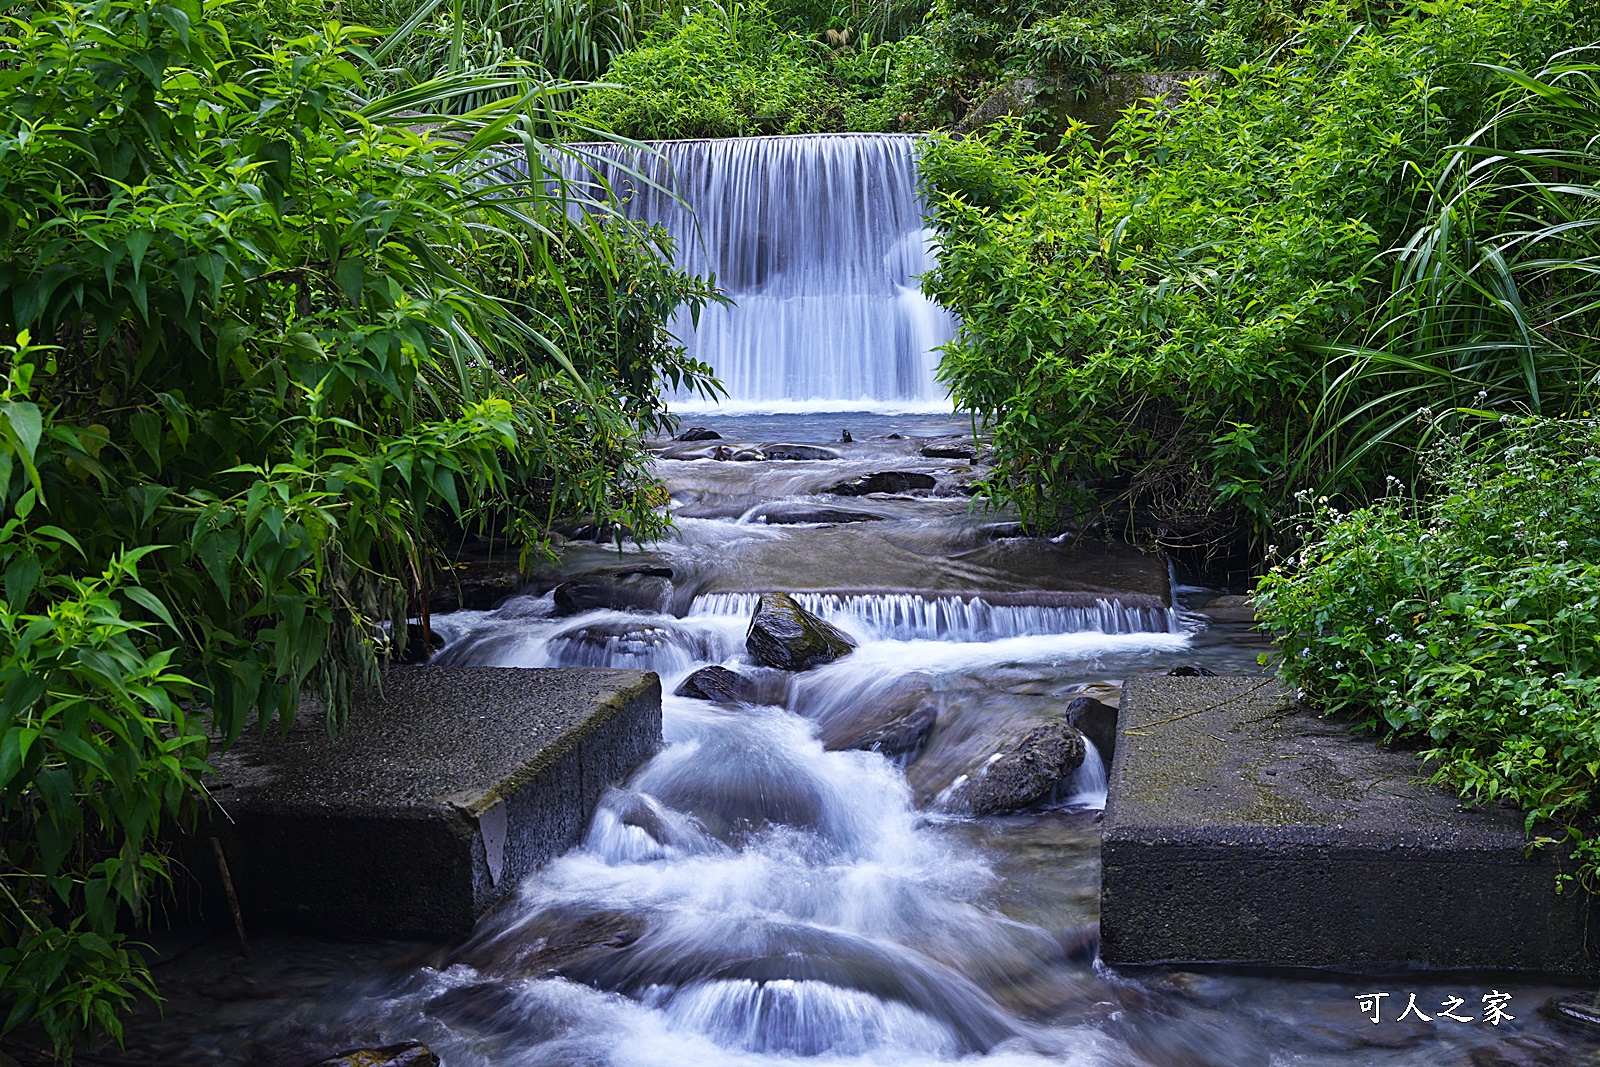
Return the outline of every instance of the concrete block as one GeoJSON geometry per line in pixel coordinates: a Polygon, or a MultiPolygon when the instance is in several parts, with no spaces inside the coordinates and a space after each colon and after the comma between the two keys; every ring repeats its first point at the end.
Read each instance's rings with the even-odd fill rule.
{"type": "Polygon", "coordinates": [[[1426,783],[1427,769],[1410,754],[1380,749],[1371,738],[1352,737],[1345,725],[1294,707],[1274,680],[1224,675],[1206,678],[1138,677],[1125,685],[1103,829],[1101,956],[1110,964],[1207,963],[1320,968],[1350,972],[1476,969],[1587,977],[1600,973],[1587,939],[1592,904],[1576,887],[1557,895],[1563,849],[1528,852],[1520,814],[1504,807],[1465,811],[1456,798],[1426,783]]]}
{"type": "MultiPolygon", "coordinates": [[[[331,740],[316,709],[307,708],[287,737],[247,738],[213,761],[222,780],[211,789],[231,820],[214,818],[212,829],[223,846],[247,928],[378,936],[460,936],[535,869],[579,842],[598,797],[652,753],[661,741],[660,683],[655,673],[630,670],[416,666],[385,671],[382,694],[365,700],[352,711],[347,732],[331,740]]],[[[214,884],[201,889],[208,919],[227,922],[228,909],[206,857],[189,865],[214,884]]]]}

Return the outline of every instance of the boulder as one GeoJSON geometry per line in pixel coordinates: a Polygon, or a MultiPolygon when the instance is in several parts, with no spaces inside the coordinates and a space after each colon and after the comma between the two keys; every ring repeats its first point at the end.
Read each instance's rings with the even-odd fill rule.
{"type": "Polygon", "coordinates": [[[937,709],[929,704],[923,703],[855,738],[851,744],[838,747],[868,751],[874,751],[891,758],[914,757],[920,751],[937,720],[937,709]]]}
{"type": "Polygon", "coordinates": [[[754,681],[726,668],[719,666],[708,666],[692,672],[674,691],[674,695],[723,703],[754,703],[757,698],[757,688],[754,681]]]}
{"type": "Polygon", "coordinates": [[[1174,677],[1216,677],[1216,672],[1203,666],[1192,664],[1184,664],[1172,668],[1164,672],[1165,676],[1174,677]]]}
{"type": "Polygon", "coordinates": [[[1519,1035],[1472,1049],[1466,1062],[1471,1067],[1568,1067],[1579,1062],[1576,1050],[1565,1044],[1539,1035],[1519,1035]]]}
{"type": "Polygon", "coordinates": [[[837,460],[841,458],[837,451],[823,447],[799,444],[766,444],[760,449],[768,460],[804,461],[826,461],[837,460]]]}
{"type": "Polygon", "coordinates": [[[690,442],[714,440],[722,440],[722,435],[716,431],[703,427],[691,427],[680,432],[673,439],[680,442],[690,442]]]}
{"type": "Polygon", "coordinates": [[[731,454],[731,460],[737,462],[758,462],[767,460],[769,458],[761,449],[738,449],[731,454]]]}
{"type": "Polygon", "coordinates": [[[560,617],[598,609],[633,611],[664,612],[669,607],[672,591],[672,572],[669,568],[643,565],[617,570],[580,576],[557,586],[554,591],[555,613],[560,617]]]}
{"type": "Polygon", "coordinates": [[[1065,720],[1094,744],[1105,765],[1109,767],[1113,757],[1116,743],[1118,710],[1098,700],[1087,697],[1079,697],[1068,704],[1064,712],[1065,720]]]}
{"type": "Polygon", "coordinates": [[[972,461],[976,458],[976,449],[971,445],[956,443],[931,443],[923,446],[920,450],[922,456],[930,458],[953,459],[972,461]]]}
{"type": "Polygon", "coordinates": [[[747,632],[746,647],[753,659],[762,665],[790,671],[803,670],[838,659],[855,649],[854,642],[839,630],[804,609],[786,593],[766,593],[761,596],[747,632]]]}
{"type": "Polygon", "coordinates": [[[1024,809],[1044,800],[1063,779],[1081,765],[1085,751],[1084,736],[1062,718],[1039,724],[1000,750],[981,771],[957,791],[951,803],[953,809],[967,814],[984,815],[1024,809]]]}
{"type": "Polygon", "coordinates": [[[425,663],[432,654],[445,646],[445,639],[430,628],[425,634],[422,622],[408,622],[405,648],[403,653],[394,659],[394,662],[407,665],[425,663]]]}
{"type": "Polygon", "coordinates": [[[787,503],[777,503],[763,509],[756,514],[755,518],[770,525],[815,524],[834,524],[860,522],[882,521],[884,516],[856,510],[818,505],[787,503]]]}
{"type": "Polygon", "coordinates": [[[429,614],[444,614],[458,610],[491,610],[524,587],[524,580],[515,562],[467,560],[459,562],[437,578],[428,598],[429,614]]]}
{"type": "Polygon", "coordinates": [[[440,1060],[427,1046],[414,1042],[406,1042],[382,1047],[352,1050],[318,1062],[312,1067],[440,1067],[440,1060]]]}
{"type": "Polygon", "coordinates": [[[862,496],[877,493],[899,494],[915,490],[933,489],[936,483],[933,476],[916,472],[890,471],[871,473],[835,485],[823,491],[836,495],[845,496],[862,496]]]}
{"type": "Polygon", "coordinates": [[[1574,995],[1560,995],[1549,998],[1540,1007],[1540,1014],[1596,1037],[1600,1037],[1600,1004],[1596,995],[1578,994],[1574,995]]]}

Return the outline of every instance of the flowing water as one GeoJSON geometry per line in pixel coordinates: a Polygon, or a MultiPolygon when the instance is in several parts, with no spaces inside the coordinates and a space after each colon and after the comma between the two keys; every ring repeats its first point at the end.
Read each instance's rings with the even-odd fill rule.
{"type": "MultiPolygon", "coordinates": [[[[657,470],[671,491],[678,532],[647,548],[567,544],[563,575],[630,562],[671,568],[674,592],[652,611],[593,611],[557,618],[551,594],[532,590],[495,610],[438,617],[442,664],[630,666],[662,676],[665,747],[599,804],[582,844],[535,876],[465,944],[381,964],[365,949],[249,1012],[224,999],[248,965],[192,964],[192,994],[172,1008],[197,1034],[166,1062],[285,1063],[366,1041],[425,1040],[453,1067],[711,1067],[776,1064],[1187,1067],[1350,1064],[1416,1067],[1577,1063],[1593,1046],[1550,1029],[1533,1010],[1552,990],[1485,977],[1379,979],[1377,987],[1427,1003],[1509,990],[1514,1023],[1367,1022],[1354,999],[1368,987],[1327,978],[1113,971],[1097,965],[1098,822],[1107,784],[1098,752],[1046,799],[1022,812],[979,819],[956,815],[954,803],[1002,745],[1084,694],[1115,703],[1123,678],[1193,662],[1221,672],[1255,670],[1261,644],[1244,623],[1194,610],[1217,592],[1169,586],[1163,565],[1128,551],[1020,537],[1010,516],[973,510],[969,494],[982,458],[924,456],[973,444],[968,423],[946,414],[883,413],[930,398],[927,349],[949,322],[905,295],[922,244],[910,141],[866,136],[689,143],[664,154],[700,219],[701,252],[741,300],[690,338],[731,382],[745,415],[694,415],[721,439],[661,443],[657,470]],[[788,589],[858,642],[850,656],[797,675],[750,663],[743,637],[756,592],[788,589]],[[755,680],[756,702],[727,706],[670,694],[692,670],[718,663],[755,680]],[[867,730],[913,708],[932,719],[924,738],[891,756],[848,747],[867,730]],[[905,492],[848,497],[831,488],[884,470],[927,475],[931,485],[905,492]],[[799,459],[717,460],[718,449],[797,455],[799,459]],[[802,400],[817,411],[763,415],[802,400]]],[[[669,221],[685,249],[698,248],[679,204],[641,193],[630,210],[669,221]]],[[[251,973],[294,965],[329,949],[270,942],[251,973]]]]}

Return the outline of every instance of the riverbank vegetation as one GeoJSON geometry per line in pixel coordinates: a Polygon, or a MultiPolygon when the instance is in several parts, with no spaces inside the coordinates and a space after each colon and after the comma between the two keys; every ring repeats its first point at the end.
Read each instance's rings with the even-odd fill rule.
{"type": "Polygon", "coordinates": [[[662,523],[639,437],[664,426],[663,379],[706,392],[714,383],[664,332],[674,308],[707,300],[709,289],[665,266],[661,236],[613,222],[573,221],[557,183],[524,180],[518,154],[541,158],[555,87],[512,62],[474,63],[454,53],[422,77],[374,58],[404,41],[329,20],[325,12],[189,0],[87,0],[22,11],[0,34],[0,503],[0,1035],[29,1023],[63,1056],[90,1029],[117,1033],[117,1011],[152,985],[123,933],[168,881],[165,835],[202,817],[200,780],[209,746],[290,722],[306,689],[325,700],[333,730],[424,603],[443,541],[485,523],[534,550],[554,517],[583,514],[648,534],[662,523]]]}

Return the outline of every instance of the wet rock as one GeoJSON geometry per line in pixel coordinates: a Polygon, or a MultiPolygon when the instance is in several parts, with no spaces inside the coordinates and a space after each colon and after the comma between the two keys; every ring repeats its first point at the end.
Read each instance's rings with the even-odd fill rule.
{"type": "Polygon", "coordinates": [[[440,1060],[427,1046],[412,1041],[378,1048],[351,1050],[318,1062],[312,1067],[440,1067],[440,1060]]]}
{"type": "Polygon", "coordinates": [[[1114,755],[1117,732],[1117,709],[1090,697],[1080,697],[1070,702],[1064,711],[1065,720],[1093,743],[1108,768],[1114,755]]]}
{"type": "Polygon", "coordinates": [[[1522,1035],[1508,1038],[1490,1045],[1481,1046],[1472,1050],[1466,1062],[1471,1067],[1571,1067],[1581,1061],[1576,1050],[1552,1039],[1534,1035],[1522,1035]]]}
{"type": "Polygon", "coordinates": [[[612,620],[579,626],[557,633],[550,638],[547,646],[556,666],[613,666],[625,660],[652,663],[675,647],[690,656],[705,656],[710,652],[698,635],[686,632],[672,624],[641,621],[612,620]]]}
{"type": "Polygon", "coordinates": [[[913,757],[920,751],[937,720],[937,710],[927,705],[921,705],[909,712],[868,732],[847,748],[878,752],[890,758],[913,757]]]}
{"type": "Polygon", "coordinates": [[[747,632],[746,648],[759,664],[785,670],[803,670],[838,659],[855,649],[854,642],[839,630],[804,609],[787,593],[765,593],[761,597],[747,632]]]}
{"type": "Polygon", "coordinates": [[[1584,1031],[1593,1036],[1600,1037],[1600,995],[1580,994],[1550,997],[1539,1008],[1541,1014],[1559,1022],[1584,1031]]]}
{"type": "Polygon", "coordinates": [[[713,440],[722,440],[722,435],[716,431],[703,427],[691,427],[680,432],[673,439],[680,442],[689,442],[713,440]]]}
{"type": "Polygon", "coordinates": [[[831,751],[852,750],[875,751],[893,759],[913,758],[920,752],[937,720],[938,710],[929,685],[921,684],[908,689],[902,689],[846,718],[835,718],[821,723],[820,734],[825,748],[831,751]]]}
{"type": "Polygon", "coordinates": [[[723,703],[752,703],[756,701],[757,687],[754,681],[726,668],[713,665],[697,670],[687,677],[674,691],[674,695],[723,703]]]}
{"type": "Polygon", "coordinates": [[[829,487],[825,492],[842,496],[862,496],[877,493],[900,494],[915,490],[933,489],[937,481],[931,475],[914,472],[888,471],[868,474],[829,487]]]}
{"type": "Polygon", "coordinates": [[[952,459],[972,461],[976,458],[976,450],[972,445],[957,443],[930,443],[920,448],[920,454],[925,457],[931,458],[952,459]]]}
{"type": "Polygon", "coordinates": [[[555,613],[560,617],[598,609],[633,611],[664,612],[669,605],[672,592],[672,572],[668,567],[639,566],[582,576],[558,585],[554,591],[555,613]]]}
{"type": "Polygon", "coordinates": [[[769,460],[792,461],[828,461],[841,459],[840,454],[833,450],[823,447],[799,444],[770,444],[762,446],[761,450],[769,460]]]}
{"type": "Polygon", "coordinates": [[[731,460],[737,462],[758,462],[767,460],[769,458],[761,449],[741,449],[733,452],[731,456],[731,460]]]}
{"type": "Polygon", "coordinates": [[[517,566],[503,561],[462,561],[437,579],[428,597],[429,612],[433,614],[444,614],[458,610],[490,610],[522,589],[524,580],[517,566]]]}
{"type": "Polygon", "coordinates": [[[844,429],[841,433],[840,443],[853,443],[854,439],[848,429],[844,429]]]}
{"type": "Polygon", "coordinates": [[[1082,764],[1085,750],[1083,735],[1061,718],[1038,725],[997,753],[980,773],[958,790],[952,802],[954,810],[976,815],[984,815],[1023,809],[1044,800],[1061,780],[1082,764]]]}
{"type": "Polygon", "coordinates": [[[1190,664],[1183,664],[1170,669],[1163,674],[1172,677],[1216,677],[1216,672],[1200,665],[1190,664]]]}
{"type": "Polygon", "coordinates": [[[779,503],[763,509],[756,514],[755,518],[770,525],[821,524],[834,524],[858,522],[882,521],[884,517],[876,514],[849,509],[829,507],[821,505],[791,504],[779,503]]]}
{"type": "Polygon", "coordinates": [[[425,634],[422,622],[408,622],[405,650],[394,662],[409,665],[425,663],[431,655],[444,647],[445,641],[441,635],[430,629],[425,634]]]}

